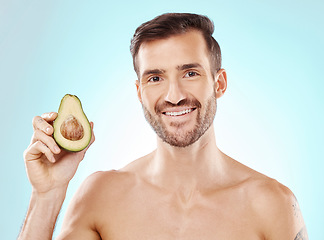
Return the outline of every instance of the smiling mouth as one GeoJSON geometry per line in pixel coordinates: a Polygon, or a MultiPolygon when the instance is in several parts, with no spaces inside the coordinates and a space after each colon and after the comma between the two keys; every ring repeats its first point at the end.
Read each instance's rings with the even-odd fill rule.
{"type": "Polygon", "coordinates": [[[188,108],[190,109],[181,110],[183,111],[171,112],[163,112],[161,113],[167,116],[181,116],[189,113],[195,110],[197,108],[188,108]]]}

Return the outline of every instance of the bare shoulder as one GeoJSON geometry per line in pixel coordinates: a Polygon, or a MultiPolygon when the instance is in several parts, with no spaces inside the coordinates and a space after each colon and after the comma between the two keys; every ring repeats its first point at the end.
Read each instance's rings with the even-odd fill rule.
{"type": "MultiPolygon", "coordinates": [[[[103,199],[108,200],[110,196],[116,195],[118,191],[120,192],[125,190],[129,186],[131,185],[132,181],[132,174],[115,170],[108,171],[104,171],[96,172],[87,177],[80,186],[76,193],[74,195],[71,203],[76,206],[80,205],[80,207],[86,206],[86,208],[92,207],[97,207],[97,203],[103,199]]],[[[77,207],[77,211],[82,209],[77,207]]]]}
{"type": "Polygon", "coordinates": [[[277,211],[281,212],[281,208],[286,209],[285,206],[293,204],[296,200],[295,196],[289,188],[280,183],[276,180],[245,166],[246,165],[240,164],[240,168],[239,172],[242,177],[243,181],[240,182],[240,187],[244,189],[249,202],[251,203],[251,209],[262,215],[268,215],[269,217],[277,211]]]}
{"type": "Polygon", "coordinates": [[[266,202],[275,204],[275,203],[284,201],[290,201],[294,199],[295,199],[295,197],[291,190],[287,187],[276,180],[272,178],[266,176],[260,173],[256,172],[252,174],[248,182],[250,186],[250,190],[253,195],[256,202],[260,202],[261,205],[266,202]]]}
{"type": "Polygon", "coordinates": [[[289,202],[290,203],[296,200],[294,195],[291,190],[287,187],[280,183],[276,180],[256,171],[233,159],[229,158],[230,165],[230,175],[233,176],[233,182],[239,185],[239,187],[244,189],[248,194],[255,207],[263,207],[267,204],[276,205],[276,204],[281,205],[285,202],[289,202]]]}
{"type": "Polygon", "coordinates": [[[96,172],[92,174],[88,177],[86,179],[82,184],[78,192],[78,194],[82,195],[86,194],[92,196],[91,199],[92,201],[95,196],[98,200],[102,197],[106,199],[110,196],[113,196],[119,193],[123,192],[132,187],[135,183],[135,175],[130,172],[119,170],[111,170],[109,171],[104,171],[96,172]]]}
{"type": "Polygon", "coordinates": [[[98,202],[101,198],[108,199],[112,199],[120,194],[124,194],[136,185],[139,180],[138,176],[140,171],[143,169],[149,157],[148,155],[143,157],[135,160],[123,168],[119,170],[101,171],[96,172],[87,177],[80,187],[76,194],[76,198],[82,198],[83,201],[87,201],[87,195],[91,201],[98,200],[98,202]]]}
{"type": "Polygon", "coordinates": [[[249,183],[248,192],[251,210],[257,221],[265,234],[265,239],[296,239],[304,240],[308,239],[305,224],[296,197],[290,189],[276,180],[256,172],[247,182],[249,183]]]}
{"type": "Polygon", "coordinates": [[[237,176],[233,177],[236,188],[243,194],[241,198],[246,200],[248,211],[250,216],[263,234],[264,239],[274,239],[278,240],[283,239],[287,239],[304,240],[308,239],[305,225],[297,199],[290,189],[276,180],[260,173],[230,158],[228,158],[232,176],[237,176]]]}
{"type": "Polygon", "coordinates": [[[74,195],[70,203],[64,218],[62,229],[59,239],[102,239],[99,237],[100,227],[99,223],[104,221],[102,217],[103,208],[110,210],[114,208],[114,203],[116,203],[123,193],[128,191],[132,184],[132,177],[129,173],[112,170],[113,171],[98,172],[91,174],[81,185],[78,190],[74,195]]]}

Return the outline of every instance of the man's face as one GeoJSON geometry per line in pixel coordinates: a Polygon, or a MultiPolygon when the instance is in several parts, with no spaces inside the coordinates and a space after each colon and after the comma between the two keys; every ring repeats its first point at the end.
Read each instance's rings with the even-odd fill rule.
{"type": "Polygon", "coordinates": [[[211,125],[214,119],[216,111],[216,83],[212,76],[210,69],[210,63],[205,41],[201,33],[197,31],[192,31],[160,40],[143,43],[138,51],[137,61],[139,68],[139,74],[140,80],[137,81],[138,95],[144,111],[145,117],[160,138],[171,145],[178,147],[185,147],[190,145],[199,139],[211,125]]]}

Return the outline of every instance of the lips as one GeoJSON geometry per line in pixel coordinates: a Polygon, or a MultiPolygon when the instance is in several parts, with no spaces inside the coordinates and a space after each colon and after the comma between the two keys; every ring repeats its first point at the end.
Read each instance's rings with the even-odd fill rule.
{"type": "Polygon", "coordinates": [[[195,110],[197,108],[188,108],[184,109],[172,109],[165,111],[164,111],[161,113],[167,116],[171,116],[175,117],[184,115],[189,113],[195,110]]]}

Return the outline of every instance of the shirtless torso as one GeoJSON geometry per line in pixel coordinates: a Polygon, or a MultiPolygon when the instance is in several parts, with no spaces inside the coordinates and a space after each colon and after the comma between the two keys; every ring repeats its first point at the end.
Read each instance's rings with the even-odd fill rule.
{"type": "MultiPolygon", "coordinates": [[[[85,181],[73,200],[65,218],[62,234],[58,239],[94,239],[119,240],[150,239],[163,240],[168,239],[187,240],[244,239],[249,240],[272,239],[294,239],[298,231],[303,229],[304,224],[300,213],[296,206],[297,202],[290,190],[279,183],[241,164],[220,152],[221,170],[222,170],[221,179],[214,176],[214,180],[207,180],[213,171],[205,172],[205,178],[200,176],[201,183],[194,182],[179,184],[171,184],[174,179],[171,173],[165,180],[158,169],[153,175],[155,167],[151,164],[158,153],[154,152],[132,163],[119,171],[99,172],[92,175],[85,181]]],[[[190,171],[184,167],[179,171],[190,171]]],[[[177,176],[184,174],[177,172],[177,176]]]]}

